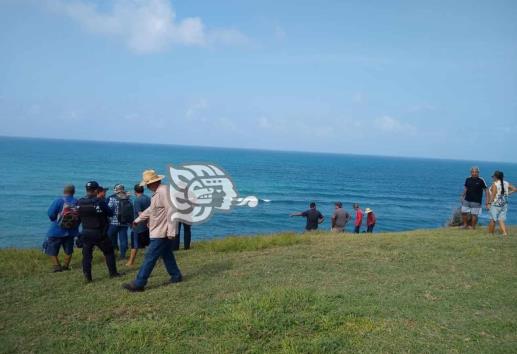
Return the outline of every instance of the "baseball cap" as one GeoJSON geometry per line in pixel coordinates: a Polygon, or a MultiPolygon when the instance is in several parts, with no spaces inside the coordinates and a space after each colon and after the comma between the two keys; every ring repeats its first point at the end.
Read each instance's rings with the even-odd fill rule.
{"type": "Polygon", "coordinates": [[[95,181],[91,181],[86,184],[86,189],[89,190],[95,190],[99,188],[99,184],[95,181]]]}
{"type": "Polygon", "coordinates": [[[115,192],[120,191],[125,191],[125,186],[121,184],[117,184],[113,187],[115,188],[113,189],[115,192]]]}

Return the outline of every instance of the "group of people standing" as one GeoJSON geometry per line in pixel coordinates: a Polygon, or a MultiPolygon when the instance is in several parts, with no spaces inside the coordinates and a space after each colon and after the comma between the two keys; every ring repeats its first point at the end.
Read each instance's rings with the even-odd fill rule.
{"type": "MultiPolygon", "coordinates": [[[[372,233],[376,223],[376,216],[371,208],[366,208],[364,212],[363,211],[358,203],[354,203],[352,207],[355,212],[354,225],[354,233],[360,233],[363,222],[364,214],[366,214],[366,233],[372,233]]],[[[307,211],[289,214],[291,217],[296,216],[301,216],[306,218],[306,224],[305,231],[312,231],[317,230],[319,225],[324,222],[324,217],[319,210],[316,209],[316,202],[311,202],[307,211]]],[[[345,232],[346,226],[352,217],[343,207],[342,202],[336,202],[334,211],[331,218],[331,232],[345,232]]]]}
{"type": "MultiPolygon", "coordinates": [[[[117,270],[115,249],[120,249],[119,260],[125,260],[127,249],[127,231],[131,227],[131,254],[126,266],[133,266],[138,248],[148,247],[143,263],[134,282],[122,285],[129,291],[142,291],[157,261],[161,257],[171,277],[171,283],[177,283],[183,279],[174,257],[173,250],[179,249],[179,235],[180,225],[170,221],[168,216],[172,210],[168,198],[168,187],[160,183],[164,175],[157,175],[154,170],[145,170],[142,181],[134,187],[135,197],[133,202],[122,184],[117,184],[114,189],[114,194],[106,198],[106,190],[95,181],[88,182],[85,187],[86,195],[79,199],[74,198],[75,188],[72,184],[65,186],[63,196],[55,200],[49,208],[48,213],[51,223],[44,245],[44,251],[51,258],[54,273],[69,270],[75,241],[76,246],[82,249],[83,258],[82,263],[83,272],[86,282],[92,282],[92,271],[91,266],[94,247],[100,248],[104,256],[110,277],[122,276],[117,270]],[[58,258],[59,248],[63,248],[65,254],[62,265],[58,258]],[[144,194],[144,185],[153,193],[151,199],[144,194]]],[[[190,225],[184,224],[185,248],[190,248],[190,225]]]]}
{"type": "MultiPolygon", "coordinates": [[[[133,201],[122,184],[117,184],[112,195],[106,198],[106,189],[93,180],[85,184],[86,195],[79,199],[74,198],[76,188],[72,185],[65,186],[62,197],[53,201],[48,210],[48,215],[51,222],[44,245],[44,251],[52,259],[53,271],[57,272],[69,270],[75,241],[76,246],[82,249],[82,267],[86,282],[92,282],[92,260],[94,247],[99,248],[103,253],[110,277],[118,277],[123,275],[117,271],[115,250],[120,249],[119,260],[125,260],[128,246],[127,233],[131,227],[131,250],[127,266],[134,264],[138,249],[148,246],[143,263],[134,281],[123,285],[128,291],[143,291],[149,277],[158,259],[162,258],[170,277],[170,283],[182,282],[182,276],[172,251],[179,249],[181,226],[184,230],[184,248],[189,249],[191,236],[190,225],[172,222],[169,218],[172,212],[167,185],[160,184],[164,175],[159,175],[153,170],[147,170],[142,173],[142,181],[134,187],[135,197],[133,201]],[[63,248],[65,254],[62,265],[58,258],[59,248],[63,248]],[[151,199],[144,194],[144,185],[153,193],[151,199]]],[[[508,196],[517,191],[516,187],[504,180],[504,173],[496,170],[492,176],[493,184],[489,187],[479,175],[479,168],[473,166],[471,176],[466,179],[462,196],[461,216],[464,228],[475,228],[481,211],[483,193],[486,199],[486,206],[490,216],[489,232],[493,234],[498,222],[502,235],[508,235],[505,223],[508,206],[508,196]]],[[[363,211],[357,202],[352,206],[355,213],[353,233],[360,233],[364,217],[366,213],[366,233],[372,233],[376,223],[376,217],[372,209],[367,208],[363,211]]],[[[345,232],[346,225],[353,218],[343,207],[341,202],[336,202],[334,211],[331,218],[331,232],[345,232]]],[[[316,203],[312,202],[308,210],[290,215],[306,217],[306,231],[318,230],[318,225],[324,222],[324,217],[320,211],[316,209],[316,203]]]]}
{"type": "Polygon", "coordinates": [[[464,190],[461,197],[461,205],[462,227],[468,229],[475,229],[478,221],[479,216],[482,212],[482,203],[483,195],[485,195],[485,206],[488,211],[490,219],[488,227],[488,231],[491,235],[495,233],[496,223],[498,223],[502,234],[507,237],[508,233],[507,228],[505,223],[508,209],[508,196],[517,191],[517,188],[504,179],[504,172],[497,170],[492,174],[492,183],[489,188],[484,179],[479,176],[480,172],[479,168],[475,166],[470,169],[471,176],[465,179],[464,190]]]}

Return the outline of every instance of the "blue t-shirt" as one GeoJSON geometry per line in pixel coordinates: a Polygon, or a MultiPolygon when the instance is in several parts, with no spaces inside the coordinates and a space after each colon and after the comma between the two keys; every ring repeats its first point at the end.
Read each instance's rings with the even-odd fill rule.
{"type": "MultiPolygon", "coordinates": [[[[139,216],[139,212],[143,212],[145,210],[149,207],[151,202],[150,198],[147,195],[143,194],[135,198],[134,205],[134,215],[135,219],[139,216]]],[[[139,223],[134,229],[135,234],[136,233],[140,233],[144,232],[148,230],[147,224],[145,223],[139,223]]]]}
{"type": "Polygon", "coordinates": [[[48,216],[51,222],[51,224],[47,234],[48,237],[60,237],[77,236],[79,232],[79,227],[71,229],[65,229],[60,227],[57,222],[58,215],[62,211],[65,201],[70,204],[77,205],[77,199],[72,196],[65,196],[67,197],[62,197],[55,200],[53,202],[48,209],[48,216]]]}

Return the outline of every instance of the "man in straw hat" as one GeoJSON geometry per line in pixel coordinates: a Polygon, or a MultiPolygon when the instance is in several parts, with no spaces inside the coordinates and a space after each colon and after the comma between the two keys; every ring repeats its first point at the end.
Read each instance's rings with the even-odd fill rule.
{"type": "Polygon", "coordinates": [[[150,243],[143,262],[135,280],[129,283],[123,284],[124,288],[132,292],[143,291],[149,277],[158,259],[162,258],[167,271],[171,277],[170,283],[179,283],[182,279],[182,275],[177,265],[173,252],[173,238],[176,237],[177,224],[170,221],[169,216],[172,212],[172,206],[169,200],[169,191],[167,186],[162,184],[163,175],[159,175],[153,170],[147,170],[143,172],[143,178],[140,185],[145,186],[153,192],[150,206],[137,217],[134,222],[134,226],[139,223],[148,221],[150,237],[150,243]]]}
{"type": "Polygon", "coordinates": [[[366,207],[365,212],[367,215],[367,233],[372,233],[376,223],[376,217],[371,208],[367,208],[366,207]]]}

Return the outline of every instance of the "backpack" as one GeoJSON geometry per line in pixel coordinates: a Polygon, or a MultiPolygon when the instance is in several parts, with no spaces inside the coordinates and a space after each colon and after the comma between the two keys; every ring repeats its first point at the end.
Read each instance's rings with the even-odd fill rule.
{"type": "Polygon", "coordinates": [[[105,225],[104,218],[105,218],[104,214],[98,205],[96,199],[85,198],[81,198],[78,202],[78,207],[83,229],[96,230],[102,230],[105,225]]]}
{"type": "Polygon", "coordinates": [[[73,229],[78,227],[80,223],[79,211],[76,203],[68,203],[64,197],[63,199],[64,203],[61,212],[59,213],[56,221],[59,226],[64,229],[73,229]]]}
{"type": "Polygon", "coordinates": [[[134,210],[133,205],[129,199],[130,198],[120,198],[116,197],[118,205],[117,216],[116,214],[117,219],[120,224],[131,224],[134,220],[134,210]]]}

